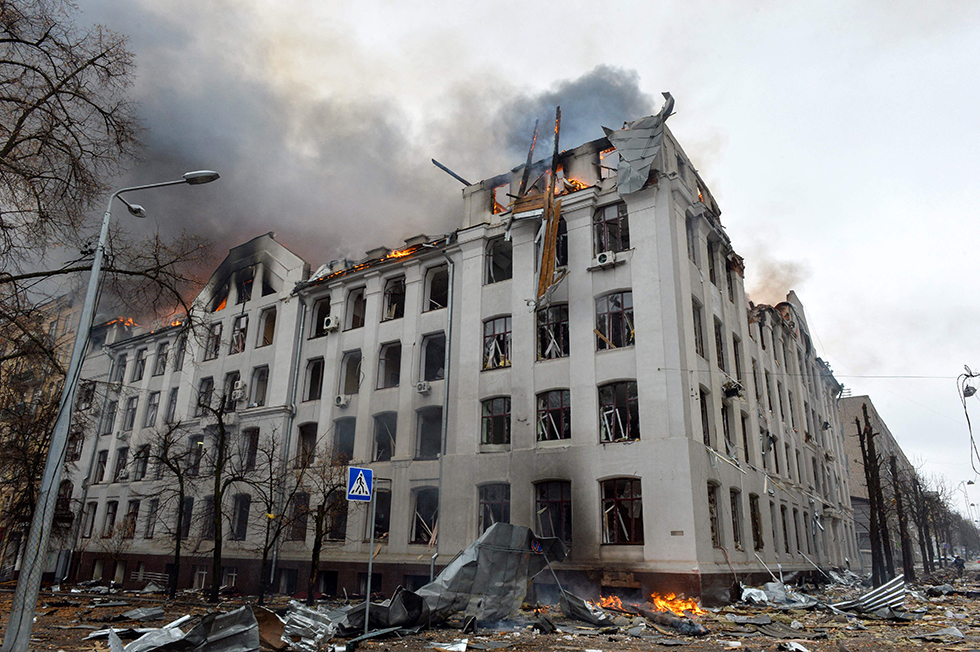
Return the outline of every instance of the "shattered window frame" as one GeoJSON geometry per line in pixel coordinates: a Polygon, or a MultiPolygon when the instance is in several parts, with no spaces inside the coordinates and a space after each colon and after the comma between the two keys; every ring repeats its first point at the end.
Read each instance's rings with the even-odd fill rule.
{"type": "Polygon", "coordinates": [[[702,385],[699,389],[699,395],[700,411],[702,431],[702,440],[705,446],[712,448],[712,439],[711,416],[709,405],[709,399],[710,393],[702,385]]]}
{"type": "Polygon", "coordinates": [[[328,295],[315,301],[312,313],[312,318],[313,322],[309,339],[319,338],[327,335],[329,331],[325,328],[327,320],[331,315],[331,303],[330,296],[328,295]]]}
{"type": "Polygon", "coordinates": [[[556,389],[539,393],[536,398],[537,408],[536,430],[538,442],[546,441],[567,440],[571,439],[571,422],[570,389],[556,389]]]}
{"type": "Polygon", "coordinates": [[[236,305],[244,304],[251,300],[255,273],[253,267],[251,267],[241,270],[235,275],[236,295],[236,305]]]}
{"type": "Polygon", "coordinates": [[[355,330],[364,327],[366,323],[366,290],[363,286],[349,290],[345,304],[345,331],[355,330]]]}
{"type": "Polygon", "coordinates": [[[290,522],[288,529],[286,541],[305,541],[308,533],[309,495],[307,492],[297,492],[291,498],[289,502],[290,522]]]}
{"type": "Polygon", "coordinates": [[[605,294],[595,299],[596,321],[596,351],[627,347],[635,345],[635,333],[633,313],[633,303],[631,290],[623,290],[605,294]]]}
{"type": "Polygon", "coordinates": [[[614,252],[622,252],[630,249],[629,219],[627,206],[625,202],[618,202],[609,205],[598,207],[593,216],[594,255],[609,251],[614,252]]]}
{"type": "Polygon", "coordinates": [[[715,318],[714,321],[714,328],[717,364],[718,368],[723,371],[727,371],[725,348],[724,325],[719,319],[715,318]]]}
{"type": "Polygon", "coordinates": [[[267,397],[268,389],[269,367],[265,365],[254,367],[252,372],[249,407],[260,407],[265,405],[267,397]]]}
{"type": "Polygon", "coordinates": [[[113,381],[111,382],[120,383],[124,382],[126,366],[128,362],[126,353],[122,353],[115,361],[112,377],[113,381]]]}
{"type": "Polygon", "coordinates": [[[730,501],[732,528],[733,545],[736,550],[743,551],[742,532],[742,514],[741,491],[736,488],[730,488],[729,492],[730,496],[730,501]]]}
{"type": "Polygon", "coordinates": [[[732,336],[733,353],[732,360],[735,373],[735,378],[739,383],[743,383],[743,373],[740,349],[741,345],[741,339],[733,331],[732,336]]]}
{"type": "Polygon", "coordinates": [[[509,396],[487,398],[482,401],[481,434],[481,445],[511,445],[511,400],[509,396]]]}
{"type": "Polygon", "coordinates": [[[108,400],[106,406],[106,410],[100,435],[110,434],[114,428],[118,410],[118,400],[108,400]]]}
{"type": "Polygon", "coordinates": [[[567,267],[569,263],[568,234],[567,229],[567,223],[563,217],[559,217],[555,243],[555,268],[567,267]]]}
{"type": "Polygon", "coordinates": [[[599,406],[599,425],[600,443],[611,443],[625,441],[637,441],[641,439],[640,432],[639,405],[637,383],[634,379],[627,381],[616,381],[598,386],[599,406]],[[612,436],[618,432],[620,436],[612,436]]]}
{"type": "Polygon", "coordinates": [[[569,333],[569,308],[567,303],[559,303],[550,305],[536,311],[537,335],[537,360],[555,359],[570,356],[569,344],[570,340],[569,333]]]}
{"type": "Polygon", "coordinates": [[[112,482],[114,483],[128,480],[128,468],[129,447],[119,447],[116,452],[116,461],[113,474],[112,482]]]}
{"type": "Polygon", "coordinates": [[[400,382],[400,373],[402,358],[402,346],[400,341],[396,341],[386,343],[381,345],[379,353],[378,367],[377,390],[398,387],[400,382]]]}
{"type": "Polygon", "coordinates": [[[318,424],[315,422],[306,422],[298,426],[297,450],[293,468],[302,469],[308,468],[315,461],[317,444],[317,432],[318,424]]]}
{"type": "Polygon", "coordinates": [[[719,511],[720,507],[718,499],[719,486],[716,482],[710,481],[707,484],[707,496],[709,515],[709,520],[712,543],[714,548],[723,548],[721,526],[720,515],[719,511]]]}
{"type": "Polygon", "coordinates": [[[702,305],[696,298],[692,297],[692,305],[695,351],[697,355],[703,359],[706,359],[706,355],[703,328],[703,309],[702,305]]]}
{"type": "Polygon", "coordinates": [[[240,383],[241,379],[240,371],[236,370],[225,373],[223,384],[223,396],[224,404],[223,408],[225,412],[235,412],[237,409],[237,401],[235,397],[235,386],[240,383]]]}
{"type": "Polygon", "coordinates": [[[409,544],[430,544],[436,532],[438,523],[439,491],[438,487],[420,487],[412,490],[413,522],[409,544]]]}
{"type": "Polygon", "coordinates": [[[244,351],[246,346],[249,314],[242,314],[234,317],[232,324],[232,333],[229,345],[229,355],[237,354],[244,351]]]}
{"type": "Polygon", "coordinates": [[[166,370],[170,345],[170,341],[164,341],[159,344],[157,348],[154,365],[153,376],[159,376],[164,374],[166,370]]]}
{"type": "Polygon", "coordinates": [[[374,435],[372,455],[372,462],[390,461],[396,454],[398,412],[383,412],[374,415],[374,435]]]}
{"type": "Polygon", "coordinates": [[[489,483],[478,486],[479,514],[478,533],[483,534],[490,526],[496,523],[510,523],[511,499],[511,487],[509,483],[489,483]]]}
{"type": "Polygon", "coordinates": [[[86,504],[83,514],[82,532],[81,537],[86,539],[92,537],[98,508],[98,503],[94,501],[91,501],[86,504]]]}
{"type": "Polygon", "coordinates": [[[749,497],[750,518],[752,527],[753,547],[754,551],[760,551],[764,549],[764,539],[762,525],[762,520],[759,499],[759,495],[752,493],[749,497]]]}
{"type": "Polygon", "coordinates": [[[442,406],[430,406],[422,408],[417,411],[417,429],[415,453],[414,460],[434,460],[439,458],[442,446],[442,406]]]}
{"type": "Polygon", "coordinates": [[[131,539],[135,537],[136,526],[138,519],[141,502],[139,499],[129,499],[127,507],[127,511],[124,522],[123,538],[127,539],[131,539]]]}
{"type": "Polygon", "coordinates": [[[142,380],[145,370],[148,350],[145,347],[137,350],[134,360],[134,367],[131,379],[131,382],[136,382],[142,380]]]}
{"type": "Polygon", "coordinates": [[[342,358],[340,386],[341,386],[341,394],[349,396],[358,394],[360,385],[363,380],[363,375],[361,370],[362,356],[360,349],[357,349],[345,352],[342,358]]]}
{"type": "Polygon", "coordinates": [[[737,458],[735,435],[733,428],[732,417],[732,406],[730,402],[723,400],[721,408],[722,431],[726,447],[726,454],[735,459],[737,458]]]}
{"type": "Polygon", "coordinates": [[[620,158],[620,153],[615,147],[611,147],[597,153],[597,159],[596,163],[599,169],[599,178],[604,179],[616,177],[618,173],[618,166],[620,158]]]}
{"type": "Polygon", "coordinates": [[[139,398],[137,395],[127,398],[126,405],[124,411],[122,429],[124,431],[129,431],[133,430],[135,424],[139,398]]]}
{"type": "Polygon", "coordinates": [[[780,514],[784,547],[784,552],[787,554],[791,554],[790,549],[788,517],[788,509],[786,504],[780,504],[780,514]]]}
{"type": "Polygon", "coordinates": [[[104,514],[101,538],[108,538],[113,535],[118,507],[118,500],[111,500],[106,502],[106,509],[104,514]]]}
{"type": "Polygon", "coordinates": [[[403,318],[405,312],[406,290],[406,280],[404,275],[388,278],[385,283],[385,287],[383,295],[384,304],[383,309],[382,321],[388,321],[403,318]]]}
{"type": "Polygon", "coordinates": [[[238,541],[242,541],[246,539],[248,529],[249,515],[251,504],[251,495],[247,493],[239,493],[234,495],[233,504],[232,519],[231,540],[238,541]]]}
{"type": "Polygon", "coordinates": [[[222,322],[218,321],[209,325],[204,349],[203,360],[208,361],[216,359],[220,353],[221,338],[223,326],[222,322]]]}
{"type": "Polygon", "coordinates": [[[488,240],[485,249],[485,285],[488,285],[513,279],[513,249],[512,242],[500,236],[488,240]]]}
{"type": "Polygon", "coordinates": [[[160,390],[149,394],[144,416],[143,423],[143,428],[149,428],[154,426],[157,419],[161,394],[160,390]]]}
{"type": "Polygon", "coordinates": [[[444,380],[445,370],[445,360],[446,340],[444,331],[426,335],[422,338],[420,369],[421,380],[431,382],[444,380]]]}
{"type": "Polygon", "coordinates": [[[97,484],[102,483],[105,478],[105,472],[107,468],[109,449],[103,449],[98,451],[97,458],[93,474],[93,484],[97,484]]]}
{"type": "Polygon", "coordinates": [[[624,477],[600,480],[602,513],[602,545],[639,545],[644,543],[644,531],[641,480],[637,478],[624,477]]]}
{"type": "Polygon", "coordinates": [[[512,327],[512,315],[503,315],[488,319],[483,322],[484,329],[483,342],[483,362],[482,371],[511,367],[512,327]]]}
{"type": "Polygon", "coordinates": [[[571,483],[566,480],[549,480],[539,482],[534,485],[535,495],[535,518],[537,525],[536,532],[543,537],[555,537],[567,544],[572,544],[572,506],[571,483]]]}
{"type": "Polygon", "coordinates": [[[342,466],[347,464],[353,457],[354,445],[356,434],[356,417],[345,417],[334,420],[334,428],[333,445],[331,450],[331,454],[334,464],[342,466]]]}
{"type": "MultiPolygon", "coordinates": [[[[374,536],[376,543],[386,543],[390,533],[391,511],[392,483],[391,479],[375,478],[375,503],[374,536]]],[[[366,526],[363,540],[368,541],[370,534],[370,528],[369,518],[364,519],[366,526]]]]}
{"type": "Polygon", "coordinates": [[[449,270],[448,265],[441,265],[429,269],[426,273],[425,294],[425,307],[423,312],[428,312],[441,309],[446,308],[448,303],[449,285],[449,270]]]}
{"type": "Polygon", "coordinates": [[[303,400],[304,402],[321,400],[322,395],[322,390],[325,368],[325,362],[323,357],[317,357],[308,360],[306,371],[306,386],[303,400]]]}
{"type": "Polygon", "coordinates": [[[273,345],[276,327],[277,311],[275,306],[262,310],[259,315],[259,326],[255,348],[260,348],[273,345]]]}

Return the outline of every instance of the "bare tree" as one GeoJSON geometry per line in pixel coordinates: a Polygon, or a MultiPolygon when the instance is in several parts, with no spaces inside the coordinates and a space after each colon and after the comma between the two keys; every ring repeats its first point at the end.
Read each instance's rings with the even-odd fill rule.
{"type": "Polygon", "coordinates": [[[325,538],[344,540],[346,536],[347,513],[346,486],[346,471],[348,462],[347,455],[328,449],[313,460],[303,460],[309,464],[305,483],[310,489],[306,499],[307,509],[313,516],[314,529],[310,568],[307,584],[307,605],[313,605],[318,579],[320,556],[325,538]]]}

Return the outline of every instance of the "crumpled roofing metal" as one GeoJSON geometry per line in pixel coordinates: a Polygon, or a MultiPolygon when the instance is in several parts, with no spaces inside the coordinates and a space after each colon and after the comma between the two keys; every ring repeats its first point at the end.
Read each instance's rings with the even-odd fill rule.
{"type": "Polygon", "coordinates": [[[478,621],[497,621],[507,617],[520,607],[526,595],[528,579],[542,571],[548,565],[546,560],[563,561],[567,551],[559,539],[537,537],[526,527],[505,523],[496,523],[452,560],[434,580],[417,591],[424,601],[432,621],[443,620],[459,612],[464,612],[465,616],[475,616],[478,621]]]}
{"type": "Polygon", "coordinates": [[[182,638],[152,649],[155,651],[186,650],[197,652],[259,652],[259,637],[257,621],[248,605],[223,614],[208,614],[182,638]]]}
{"type": "Polygon", "coordinates": [[[603,127],[605,134],[620,155],[617,173],[617,184],[620,195],[627,195],[641,190],[648,180],[650,171],[662,149],[664,122],[672,113],[674,101],[669,92],[664,92],[665,103],[660,112],[653,116],[645,117],[627,124],[626,128],[616,131],[603,127]]]}
{"type": "Polygon", "coordinates": [[[904,575],[898,575],[890,581],[858,598],[838,603],[832,605],[835,609],[856,611],[860,613],[872,613],[886,607],[895,610],[901,610],[904,604],[905,586],[904,575]]]}

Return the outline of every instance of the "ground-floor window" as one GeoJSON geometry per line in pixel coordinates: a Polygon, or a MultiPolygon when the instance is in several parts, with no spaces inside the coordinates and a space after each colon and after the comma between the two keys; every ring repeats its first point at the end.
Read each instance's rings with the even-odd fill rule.
{"type": "Polygon", "coordinates": [[[602,541],[606,544],[643,544],[643,524],[641,480],[632,478],[615,478],[601,482],[603,525],[602,541]]]}

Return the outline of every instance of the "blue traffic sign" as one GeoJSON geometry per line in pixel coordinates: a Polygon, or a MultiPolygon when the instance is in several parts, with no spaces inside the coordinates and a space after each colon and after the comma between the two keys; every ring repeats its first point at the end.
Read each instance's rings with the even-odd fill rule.
{"type": "Polygon", "coordinates": [[[349,467],[348,471],[347,500],[367,502],[371,501],[373,486],[373,470],[368,468],[354,467],[349,467]]]}

